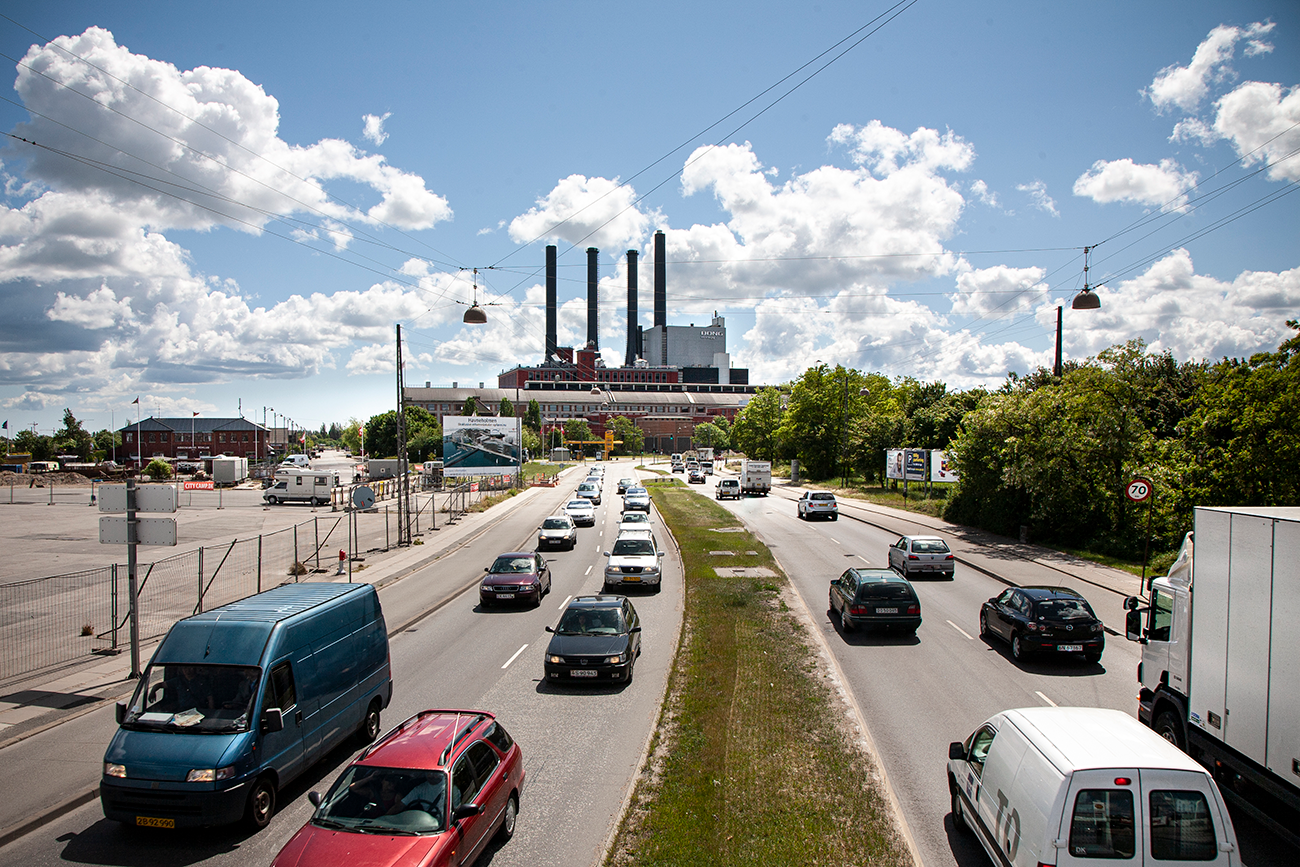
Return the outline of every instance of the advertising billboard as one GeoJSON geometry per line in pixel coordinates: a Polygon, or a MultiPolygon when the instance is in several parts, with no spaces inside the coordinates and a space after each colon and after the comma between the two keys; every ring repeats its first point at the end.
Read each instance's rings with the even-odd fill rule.
{"type": "Polygon", "coordinates": [[[520,466],[521,446],[521,418],[512,417],[445,416],[443,420],[443,474],[447,477],[458,477],[492,475],[517,472],[520,466]]]}
{"type": "Polygon", "coordinates": [[[932,450],[930,461],[930,480],[936,482],[958,482],[959,475],[950,462],[945,452],[941,450],[932,450]]]}
{"type": "Polygon", "coordinates": [[[908,481],[926,481],[928,477],[928,467],[926,457],[926,450],[920,449],[904,449],[904,478],[908,481]]]}
{"type": "Polygon", "coordinates": [[[904,449],[886,449],[886,478],[891,479],[904,480],[904,470],[903,466],[904,458],[904,449]]]}

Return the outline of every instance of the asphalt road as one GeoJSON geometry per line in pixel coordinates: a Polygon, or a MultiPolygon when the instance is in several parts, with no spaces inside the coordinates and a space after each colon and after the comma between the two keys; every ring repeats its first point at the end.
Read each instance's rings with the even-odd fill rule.
{"type": "MultiPolygon", "coordinates": [[[[545,492],[457,552],[388,587],[381,596],[390,627],[395,628],[419,602],[421,586],[467,585],[468,591],[390,638],[396,697],[384,716],[385,730],[422,708],[483,708],[495,712],[523,749],[527,776],[515,838],[479,860],[491,865],[592,864],[599,859],[649,740],[679,632],[682,602],[681,564],[671,552],[666,560],[663,592],[632,597],[643,622],[643,650],[632,685],[609,688],[559,688],[542,682],[542,659],[549,625],[554,625],[567,597],[600,591],[606,551],[614,535],[622,499],[613,492],[618,475],[633,475],[627,466],[607,468],[604,503],[597,509],[597,527],[580,529],[577,549],[545,555],[552,566],[553,589],[536,610],[479,609],[475,578],[499,551],[533,548],[540,519],[569,497],[569,486],[545,492]]],[[[33,865],[73,863],[117,865],[266,864],[311,814],[306,792],[327,787],[354,753],[340,748],[282,794],[280,809],[268,829],[252,836],[236,829],[144,834],[105,820],[95,800],[0,849],[0,862],[33,865]]],[[[32,760],[33,772],[67,773],[84,784],[88,767],[96,768],[113,727],[111,708],[58,728],[46,755],[32,760]],[[59,761],[75,752],[77,761],[59,761]]]]}

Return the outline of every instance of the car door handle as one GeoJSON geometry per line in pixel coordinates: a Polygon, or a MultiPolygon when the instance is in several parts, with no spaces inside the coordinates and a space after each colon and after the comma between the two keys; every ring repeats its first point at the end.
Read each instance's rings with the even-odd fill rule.
{"type": "Polygon", "coordinates": [[[301,726],[303,721],[302,713],[300,710],[295,713],[295,721],[297,725],[301,726]]]}

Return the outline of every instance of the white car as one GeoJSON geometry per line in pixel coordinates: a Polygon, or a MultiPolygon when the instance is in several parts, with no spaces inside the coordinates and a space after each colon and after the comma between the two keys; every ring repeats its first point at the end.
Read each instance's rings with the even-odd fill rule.
{"type": "Polygon", "coordinates": [[[595,526],[595,508],[589,499],[576,498],[569,501],[564,508],[564,513],[568,515],[577,526],[595,526]]]}
{"type": "Polygon", "coordinates": [[[620,538],[615,541],[612,551],[604,552],[608,560],[604,574],[604,588],[606,592],[623,585],[652,586],[657,592],[661,584],[661,560],[665,553],[657,551],[653,538],[620,538]]]}
{"type": "Polygon", "coordinates": [[[648,513],[637,511],[625,512],[621,515],[618,531],[620,534],[626,530],[633,529],[644,529],[652,527],[648,513]]]}

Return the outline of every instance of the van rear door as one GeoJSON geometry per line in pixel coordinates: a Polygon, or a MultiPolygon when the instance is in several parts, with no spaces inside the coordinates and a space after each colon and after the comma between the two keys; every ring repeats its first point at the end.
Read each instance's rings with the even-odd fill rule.
{"type": "Polygon", "coordinates": [[[1227,866],[1236,863],[1236,839],[1226,808],[1207,773],[1189,770],[1145,769],[1139,772],[1147,820],[1146,832],[1148,845],[1143,864],[1151,865],[1186,864],[1227,866]]]}

